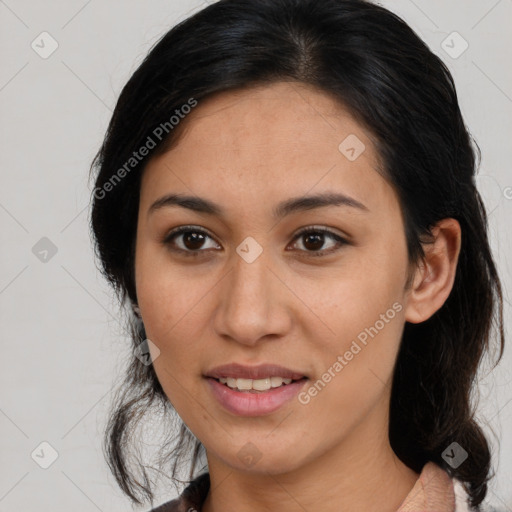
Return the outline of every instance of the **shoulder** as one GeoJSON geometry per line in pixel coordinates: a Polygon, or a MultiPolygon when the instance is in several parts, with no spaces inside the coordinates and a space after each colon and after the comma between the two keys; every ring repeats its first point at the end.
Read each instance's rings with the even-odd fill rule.
{"type": "Polygon", "coordinates": [[[148,512],[199,512],[206,497],[209,490],[210,484],[209,473],[205,473],[193,479],[178,498],[169,501],[153,509],[148,512]]]}

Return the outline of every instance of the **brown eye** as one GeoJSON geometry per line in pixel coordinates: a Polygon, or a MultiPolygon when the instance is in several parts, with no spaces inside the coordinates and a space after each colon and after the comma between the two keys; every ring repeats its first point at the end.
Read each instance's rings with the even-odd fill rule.
{"type": "Polygon", "coordinates": [[[309,250],[316,251],[321,249],[325,242],[325,235],[320,233],[308,233],[302,236],[304,241],[305,241],[304,246],[309,250]]]}
{"type": "Polygon", "coordinates": [[[183,244],[187,249],[191,250],[195,250],[200,249],[204,242],[205,236],[201,233],[191,231],[183,232],[183,239],[182,237],[183,244]]]}
{"type": "Polygon", "coordinates": [[[309,256],[322,256],[336,251],[338,247],[349,243],[346,240],[340,236],[328,230],[323,228],[309,227],[299,232],[295,238],[295,240],[302,240],[305,252],[310,253],[309,256]],[[336,241],[331,248],[321,250],[328,238],[329,239],[336,241]]]}
{"type": "Polygon", "coordinates": [[[204,252],[205,242],[209,239],[213,240],[211,236],[204,231],[193,226],[185,226],[174,230],[169,233],[162,242],[173,250],[182,253],[187,256],[198,256],[200,252],[204,252]]]}
{"type": "MultiPolygon", "coordinates": [[[[173,230],[162,241],[163,244],[169,247],[172,251],[180,253],[186,256],[198,256],[207,249],[218,248],[219,245],[207,246],[208,239],[213,240],[213,238],[205,231],[192,226],[184,226],[173,230]]],[[[304,248],[299,250],[309,256],[322,256],[330,254],[338,250],[340,246],[347,245],[349,242],[342,237],[331,231],[324,228],[308,227],[299,232],[294,239],[301,241],[304,248]],[[328,249],[322,249],[329,239],[335,242],[328,249]]],[[[294,245],[298,245],[296,241],[294,245]]]]}

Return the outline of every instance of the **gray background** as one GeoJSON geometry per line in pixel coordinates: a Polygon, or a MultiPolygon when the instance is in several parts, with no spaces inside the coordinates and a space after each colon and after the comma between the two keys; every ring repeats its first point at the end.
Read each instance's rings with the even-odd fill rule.
{"type": "MultiPolygon", "coordinates": [[[[0,136],[1,144],[0,224],[2,244],[0,255],[0,311],[2,346],[0,365],[0,511],[128,511],[131,503],[118,490],[100,452],[101,434],[113,385],[127,358],[127,339],[118,323],[114,296],[96,269],[87,224],[89,194],[88,167],[99,146],[120,90],[152,45],[169,28],[206,4],[200,1],[78,0],[37,2],[25,0],[0,0],[0,136]],[[59,46],[46,60],[39,54],[52,48],[49,36],[38,36],[46,30],[59,46]],[[47,441],[59,456],[46,470],[39,465],[51,462],[51,448],[40,443],[47,441]]],[[[509,256],[512,238],[510,222],[512,212],[511,135],[512,94],[511,39],[512,0],[389,0],[380,3],[403,17],[445,62],[453,73],[466,122],[482,149],[483,157],[478,182],[490,212],[491,239],[507,296],[512,286],[509,256]],[[461,52],[463,42],[449,35],[456,30],[470,46],[455,59],[442,48],[445,40],[452,54],[461,52]]],[[[479,416],[487,419],[501,446],[492,438],[497,476],[491,483],[489,501],[512,511],[512,354],[509,346],[498,369],[481,373],[479,416]]],[[[175,496],[174,489],[161,490],[159,502],[175,496]]],[[[506,327],[511,325],[510,302],[505,302],[506,327]]]]}

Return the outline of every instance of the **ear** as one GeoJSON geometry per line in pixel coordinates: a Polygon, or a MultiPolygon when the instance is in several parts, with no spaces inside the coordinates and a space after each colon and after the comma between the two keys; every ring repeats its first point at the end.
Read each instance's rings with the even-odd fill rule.
{"type": "Polygon", "coordinates": [[[461,230],[458,221],[452,218],[447,218],[438,222],[432,229],[433,243],[424,244],[425,258],[416,269],[411,287],[408,293],[407,304],[405,310],[405,320],[411,323],[421,323],[429,318],[442,307],[451,292],[455,278],[461,243],[461,230]]]}

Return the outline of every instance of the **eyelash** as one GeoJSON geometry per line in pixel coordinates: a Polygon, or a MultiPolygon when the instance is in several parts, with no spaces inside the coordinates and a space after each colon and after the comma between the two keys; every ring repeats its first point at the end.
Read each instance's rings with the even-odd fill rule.
{"type": "MultiPolygon", "coordinates": [[[[167,234],[161,242],[166,246],[167,246],[174,252],[180,253],[187,257],[199,257],[201,252],[206,252],[206,250],[202,250],[200,249],[195,251],[172,247],[171,241],[176,237],[188,232],[198,233],[209,237],[213,239],[214,238],[205,231],[194,226],[183,226],[173,230],[167,234]]],[[[299,240],[302,236],[313,233],[315,234],[322,233],[337,241],[340,246],[348,245],[349,243],[346,239],[325,228],[320,228],[312,226],[300,230],[296,235],[292,242],[299,240]]],[[[327,250],[309,251],[300,251],[308,253],[307,256],[316,257],[321,257],[329,255],[337,251],[340,247],[327,250]]]]}

